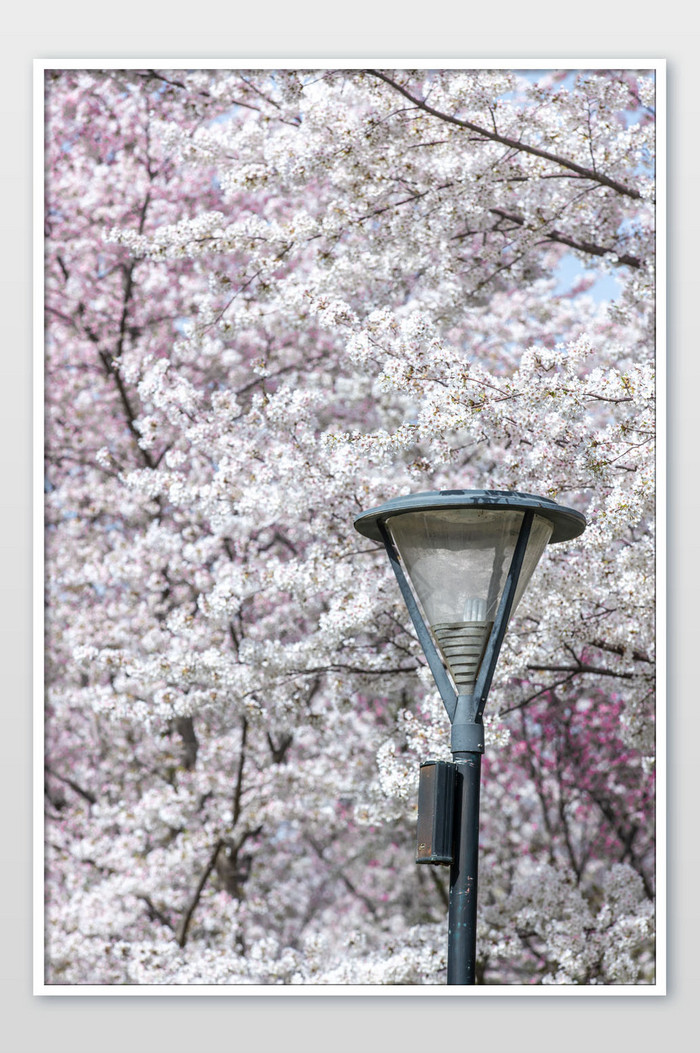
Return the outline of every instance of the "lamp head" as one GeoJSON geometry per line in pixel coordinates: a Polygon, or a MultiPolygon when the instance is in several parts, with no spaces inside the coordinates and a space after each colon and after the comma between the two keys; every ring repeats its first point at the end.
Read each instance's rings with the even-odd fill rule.
{"type": "Polygon", "coordinates": [[[355,528],[367,538],[386,543],[388,538],[398,552],[443,659],[460,694],[472,692],[497,615],[525,514],[533,513],[526,546],[509,601],[504,626],[517,605],[547,544],[568,540],[582,533],[587,522],[582,514],[545,498],[511,491],[447,490],[404,495],[359,515],[354,522],[355,528]]]}
{"type": "Polygon", "coordinates": [[[382,505],[359,514],[353,522],[357,531],[378,543],[383,541],[378,525],[380,521],[386,523],[389,518],[414,511],[428,512],[432,511],[470,509],[527,511],[532,509],[535,514],[549,520],[553,527],[549,543],[555,543],[573,539],[581,534],[586,526],[586,519],[580,512],[560,505],[550,499],[530,494],[513,491],[481,490],[455,490],[429,491],[405,495],[392,499],[382,505]]]}

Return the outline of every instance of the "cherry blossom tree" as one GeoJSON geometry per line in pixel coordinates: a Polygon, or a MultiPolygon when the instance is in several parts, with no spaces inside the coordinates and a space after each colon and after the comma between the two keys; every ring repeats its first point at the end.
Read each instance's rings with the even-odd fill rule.
{"type": "Polygon", "coordinates": [[[458,488],[517,489],[559,499],[584,511],[590,524],[580,540],[548,550],[509,629],[490,697],[482,802],[478,982],[492,984],[637,984],[654,982],[654,77],[649,71],[357,70],[56,70],[46,78],[46,520],[47,524],[46,975],[49,984],[442,984],[445,980],[446,873],[413,862],[419,760],[449,756],[447,722],[384,555],[353,532],[355,514],[405,491],[458,488]]]}

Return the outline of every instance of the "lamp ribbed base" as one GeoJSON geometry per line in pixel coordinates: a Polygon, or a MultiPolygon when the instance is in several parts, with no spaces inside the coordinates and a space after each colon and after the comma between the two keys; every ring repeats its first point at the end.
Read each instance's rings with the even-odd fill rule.
{"type": "Polygon", "coordinates": [[[469,621],[467,622],[439,623],[431,626],[441,652],[460,692],[467,693],[473,688],[493,624],[491,621],[469,621]]]}

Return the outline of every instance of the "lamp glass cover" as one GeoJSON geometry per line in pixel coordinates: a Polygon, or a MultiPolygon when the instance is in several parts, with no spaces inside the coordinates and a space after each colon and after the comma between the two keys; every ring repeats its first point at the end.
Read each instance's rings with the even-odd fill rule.
{"type": "MultiPolygon", "coordinates": [[[[448,667],[460,690],[469,690],[475,681],[500,601],[523,519],[523,511],[515,510],[469,508],[407,512],[387,519],[387,525],[448,667]]],[[[553,523],[535,514],[511,611],[512,615],[552,534],[553,523]]]]}

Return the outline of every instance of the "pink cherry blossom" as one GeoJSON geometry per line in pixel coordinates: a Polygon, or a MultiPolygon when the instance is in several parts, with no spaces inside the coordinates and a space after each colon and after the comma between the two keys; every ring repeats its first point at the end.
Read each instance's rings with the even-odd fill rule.
{"type": "Polygon", "coordinates": [[[352,530],[354,515],[403,492],[459,487],[515,489],[557,499],[584,512],[590,525],[579,540],[547,551],[508,632],[488,705],[482,804],[478,982],[492,984],[654,984],[655,503],[654,72],[606,70],[527,78],[506,70],[105,70],[46,73],[46,543],[47,549],[46,974],[49,985],[444,984],[446,964],[446,871],[413,865],[418,765],[426,757],[449,757],[448,723],[384,555],[352,530]]]}

